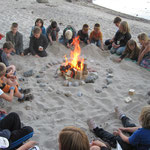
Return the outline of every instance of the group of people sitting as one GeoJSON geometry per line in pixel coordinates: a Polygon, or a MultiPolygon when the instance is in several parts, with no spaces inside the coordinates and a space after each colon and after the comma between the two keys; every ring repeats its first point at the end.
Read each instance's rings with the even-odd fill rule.
{"type": "MultiPolygon", "coordinates": [[[[88,138],[85,132],[77,127],[71,126],[66,127],[60,132],[58,142],[59,146],[59,150],[111,150],[111,148],[122,148],[116,150],[149,150],[150,148],[150,106],[146,106],[144,107],[143,107],[139,117],[139,120],[140,126],[136,126],[133,122],[132,124],[131,121],[118,107],[115,107],[115,111],[116,115],[121,121],[123,125],[123,127],[118,128],[113,134],[106,131],[101,127],[96,124],[94,120],[90,119],[87,120],[87,124],[89,128],[96,136],[100,138],[100,140],[93,140],[89,142],[88,138]]],[[[5,118],[0,121],[0,137],[6,138],[4,139],[8,141],[10,145],[8,149],[7,147],[4,148],[5,144],[3,144],[3,148],[0,142],[0,148],[5,149],[11,150],[15,149],[20,150],[39,150],[39,146],[38,148],[36,141],[30,141],[26,143],[23,145],[21,144],[33,136],[33,130],[31,127],[22,125],[19,116],[15,113],[11,113],[4,117],[5,118]]]]}
{"type": "MultiPolygon", "coordinates": [[[[31,100],[34,98],[32,94],[30,89],[22,89],[19,84],[17,80],[16,74],[16,70],[15,66],[9,64],[8,58],[12,55],[16,54],[22,56],[31,54],[37,57],[46,57],[47,55],[46,49],[49,42],[52,46],[53,41],[58,41],[63,44],[68,48],[71,48],[73,40],[76,36],[79,36],[80,42],[86,44],[94,43],[102,50],[104,50],[104,45],[107,46],[111,53],[114,54],[115,53],[120,56],[117,60],[117,62],[121,62],[123,58],[128,58],[135,61],[140,65],[145,68],[150,69],[150,40],[147,34],[143,33],[138,35],[138,39],[141,46],[142,47],[138,47],[136,41],[132,39],[128,25],[127,21],[121,21],[121,18],[117,17],[114,19],[114,23],[118,28],[118,30],[113,38],[106,40],[103,45],[103,38],[102,33],[100,29],[100,24],[96,23],[92,32],[88,36],[89,26],[86,24],[84,24],[82,29],[77,32],[72,26],[68,25],[63,31],[63,35],[59,38],[58,34],[60,30],[58,26],[56,21],[52,21],[51,26],[50,24],[46,30],[42,19],[38,18],[35,23],[35,25],[32,29],[30,37],[29,48],[23,50],[23,38],[22,34],[18,30],[18,23],[13,23],[11,27],[11,31],[6,34],[6,41],[3,45],[3,47],[0,51],[0,97],[10,102],[13,98],[13,96],[17,97],[19,102],[22,102],[31,100]]],[[[111,147],[115,148],[118,142],[123,150],[129,150],[133,149],[140,150],[150,150],[150,106],[145,106],[142,111],[139,120],[141,127],[136,127],[135,124],[131,124],[129,118],[125,116],[125,114],[121,113],[119,109],[115,108],[116,113],[122,121],[124,128],[119,128],[114,134],[114,135],[97,126],[93,120],[88,120],[88,124],[91,130],[99,137],[104,141],[93,141],[90,145],[87,137],[85,133],[79,129],[75,127],[67,127],[62,130],[59,136],[59,150],[107,150],[111,147]],[[124,132],[129,134],[130,138],[125,135],[124,136],[124,132]]],[[[33,131],[32,127],[24,126],[21,122],[19,116],[15,113],[11,113],[7,115],[5,111],[1,110],[0,113],[0,137],[3,137],[9,140],[9,146],[7,149],[11,149],[26,150],[34,146],[35,142],[32,141],[21,146],[23,142],[27,140],[33,136],[33,131]]],[[[0,33],[0,39],[4,37],[4,35],[0,33]]],[[[7,147],[1,147],[3,150],[7,147]]]]}

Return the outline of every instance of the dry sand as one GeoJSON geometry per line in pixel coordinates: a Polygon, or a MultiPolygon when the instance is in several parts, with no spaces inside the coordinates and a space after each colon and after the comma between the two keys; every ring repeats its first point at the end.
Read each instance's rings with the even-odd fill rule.
{"type": "MultiPolygon", "coordinates": [[[[54,43],[54,45],[47,48],[49,56],[45,58],[35,58],[32,56],[19,57],[21,56],[12,56],[10,62],[16,66],[18,71],[17,72],[18,77],[22,77],[24,71],[27,71],[33,69],[35,74],[32,77],[26,78],[24,82],[20,82],[20,85],[24,88],[31,88],[35,98],[32,102],[19,103],[15,98],[12,103],[2,101],[1,104],[8,112],[17,112],[20,116],[25,124],[30,125],[34,128],[35,134],[33,139],[39,142],[40,148],[43,150],[54,150],[58,149],[57,138],[58,138],[58,134],[63,127],[70,125],[76,126],[81,128],[88,134],[90,142],[94,138],[93,134],[89,132],[86,121],[89,117],[95,119],[98,124],[103,126],[106,129],[112,132],[114,128],[120,127],[121,123],[115,116],[113,108],[116,104],[136,123],[138,123],[138,116],[141,109],[145,105],[147,105],[147,101],[149,98],[146,94],[150,89],[150,72],[140,67],[133,63],[124,60],[119,64],[113,62],[111,58],[117,56],[112,56],[107,52],[102,52],[94,45],[89,45],[82,48],[82,53],[87,59],[88,67],[92,68],[98,71],[99,78],[97,79],[95,83],[86,84],[78,87],[64,87],[62,84],[64,80],[62,77],[54,78],[56,70],[61,65],[57,62],[62,62],[64,54],[69,55],[69,50],[59,43],[54,43]],[[103,89],[101,88],[106,85],[106,77],[107,71],[105,70],[111,68],[113,71],[112,83],[107,88],[103,89]],[[132,98],[132,102],[128,103],[123,102],[127,96],[128,98],[128,90],[134,88],[136,93],[132,98]],[[70,91],[72,95],[71,97],[64,96],[65,91],[70,91]],[[50,68],[46,68],[47,63],[54,63],[50,68]],[[83,96],[79,97],[76,95],[79,91],[83,93],[83,96]],[[96,93],[94,89],[98,89],[102,91],[100,94],[96,93]],[[39,79],[35,78],[37,75],[41,75],[39,79]],[[42,74],[38,72],[42,70],[42,74]]],[[[113,18],[117,15],[121,15],[130,25],[133,38],[136,38],[139,33],[144,32],[148,33],[150,30],[149,21],[137,19],[136,18],[96,6],[91,4],[81,3],[68,3],[62,0],[56,0],[54,1],[50,0],[48,4],[39,4],[32,0],[1,0],[0,3],[1,8],[0,11],[0,21],[1,33],[5,34],[10,28],[12,22],[18,22],[20,31],[24,36],[24,49],[28,46],[30,32],[36,18],[40,17],[44,19],[46,28],[49,24],[51,19],[55,20],[60,24],[61,34],[66,25],[71,24],[78,30],[81,29],[84,23],[88,23],[90,26],[90,32],[93,27],[94,23],[99,22],[104,36],[104,40],[113,36],[117,29],[114,26],[112,22],[113,18]]],[[[0,41],[0,47],[6,41],[4,39],[0,41]]]]}

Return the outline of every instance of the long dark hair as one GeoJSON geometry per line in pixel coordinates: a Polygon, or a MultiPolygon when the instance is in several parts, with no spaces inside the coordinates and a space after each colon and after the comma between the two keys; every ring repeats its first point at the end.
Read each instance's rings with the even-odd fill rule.
{"type": "Polygon", "coordinates": [[[37,18],[35,22],[35,27],[36,25],[36,23],[40,21],[42,24],[41,29],[43,27],[44,23],[42,19],[41,18],[37,18]]]}

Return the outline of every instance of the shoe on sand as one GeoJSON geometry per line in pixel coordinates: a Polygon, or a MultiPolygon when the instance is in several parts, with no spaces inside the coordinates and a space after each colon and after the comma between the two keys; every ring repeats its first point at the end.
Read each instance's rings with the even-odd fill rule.
{"type": "Polygon", "coordinates": [[[87,120],[87,125],[88,125],[90,130],[93,131],[93,128],[94,130],[97,126],[98,127],[94,120],[90,119],[87,120]]]}
{"type": "Polygon", "coordinates": [[[118,119],[120,119],[124,116],[125,116],[123,112],[120,110],[118,106],[117,106],[113,109],[115,109],[115,112],[118,119]]]}
{"type": "Polygon", "coordinates": [[[29,95],[25,95],[22,99],[18,99],[19,102],[30,101],[34,99],[34,96],[31,94],[27,94],[29,95]]]}
{"type": "Polygon", "coordinates": [[[32,91],[31,90],[30,88],[26,89],[21,89],[20,92],[24,94],[28,94],[32,91]]]}

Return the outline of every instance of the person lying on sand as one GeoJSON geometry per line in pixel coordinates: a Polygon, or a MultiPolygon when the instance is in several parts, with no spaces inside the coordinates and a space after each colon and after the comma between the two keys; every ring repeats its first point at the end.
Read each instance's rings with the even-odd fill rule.
{"type": "Polygon", "coordinates": [[[34,27],[33,31],[33,35],[34,36],[30,37],[30,41],[29,48],[25,49],[24,51],[24,55],[26,55],[30,53],[34,56],[37,57],[45,57],[47,56],[46,49],[48,45],[48,41],[46,36],[42,34],[41,33],[41,29],[38,27],[34,27]]]}
{"type": "Polygon", "coordinates": [[[114,132],[114,135],[106,131],[102,128],[99,128],[93,120],[89,119],[87,122],[90,129],[92,131],[100,138],[104,141],[110,144],[111,147],[116,148],[117,142],[119,143],[123,150],[145,150],[149,150],[150,148],[150,106],[144,106],[139,117],[139,123],[140,123],[142,127],[136,127],[136,125],[132,123],[130,123],[130,119],[123,113],[122,113],[117,106],[115,109],[115,111],[119,119],[121,120],[124,127],[123,128],[119,128],[118,130],[114,132]],[[129,133],[130,137],[126,136],[123,132],[129,133]]]}
{"type": "Polygon", "coordinates": [[[24,90],[20,88],[17,81],[16,76],[13,75],[13,74],[8,78],[5,77],[6,72],[6,68],[5,64],[1,63],[0,64],[0,85],[1,93],[0,97],[3,98],[8,101],[11,102],[13,98],[13,95],[18,98],[18,100],[19,102],[28,101],[33,99],[33,95],[32,94],[28,94],[30,91],[30,89],[26,89],[24,90]],[[9,93],[9,96],[8,96],[4,93],[9,93]]]}
{"type": "Polygon", "coordinates": [[[139,55],[138,61],[138,65],[139,65],[145,68],[150,69],[150,40],[147,34],[143,33],[139,35],[138,34],[139,43],[140,43],[142,47],[139,55]]]}
{"type": "Polygon", "coordinates": [[[12,112],[7,115],[6,111],[2,110],[0,110],[0,119],[1,117],[0,126],[0,137],[4,137],[9,140],[9,145],[8,149],[12,149],[11,150],[16,148],[21,145],[21,144],[29,139],[33,136],[33,128],[29,126],[22,126],[20,118],[17,113],[12,112]]]}
{"type": "Polygon", "coordinates": [[[12,31],[7,32],[6,37],[6,41],[11,41],[14,46],[15,51],[16,52],[11,54],[13,54],[17,53],[15,54],[20,55],[22,56],[23,54],[23,36],[18,30],[18,24],[16,23],[12,23],[11,30],[12,31]]]}
{"type": "Polygon", "coordinates": [[[95,42],[97,46],[103,50],[104,50],[103,39],[102,32],[100,30],[100,24],[96,23],[94,26],[94,30],[90,33],[90,42],[95,44],[95,42]]]}
{"type": "MultiPolygon", "coordinates": [[[[112,47],[112,43],[114,42],[114,38],[115,36],[111,39],[109,39],[105,41],[105,45],[108,46],[109,51],[112,47]]],[[[119,28],[121,22],[121,18],[119,17],[115,17],[113,23],[117,26],[115,27],[119,28]]]]}
{"type": "Polygon", "coordinates": [[[64,44],[67,48],[71,48],[72,45],[71,45],[73,41],[73,40],[76,36],[76,30],[74,29],[75,28],[70,25],[69,25],[64,29],[63,34],[59,40],[60,43],[64,44]]]}
{"type": "Polygon", "coordinates": [[[121,55],[119,59],[115,60],[118,62],[121,62],[124,58],[128,58],[134,61],[137,61],[139,56],[140,49],[137,45],[137,43],[133,40],[132,39],[128,41],[126,48],[122,55],[121,55]]]}
{"type": "Polygon", "coordinates": [[[123,55],[122,54],[124,51],[127,43],[131,38],[130,30],[127,22],[126,21],[122,21],[119,27],[119,29],[115,35],[114,40],[114,42],[112,44],[112,49],[111,47],[110,51],[113,55],[115,53],[119,55],[123,55]]]}

